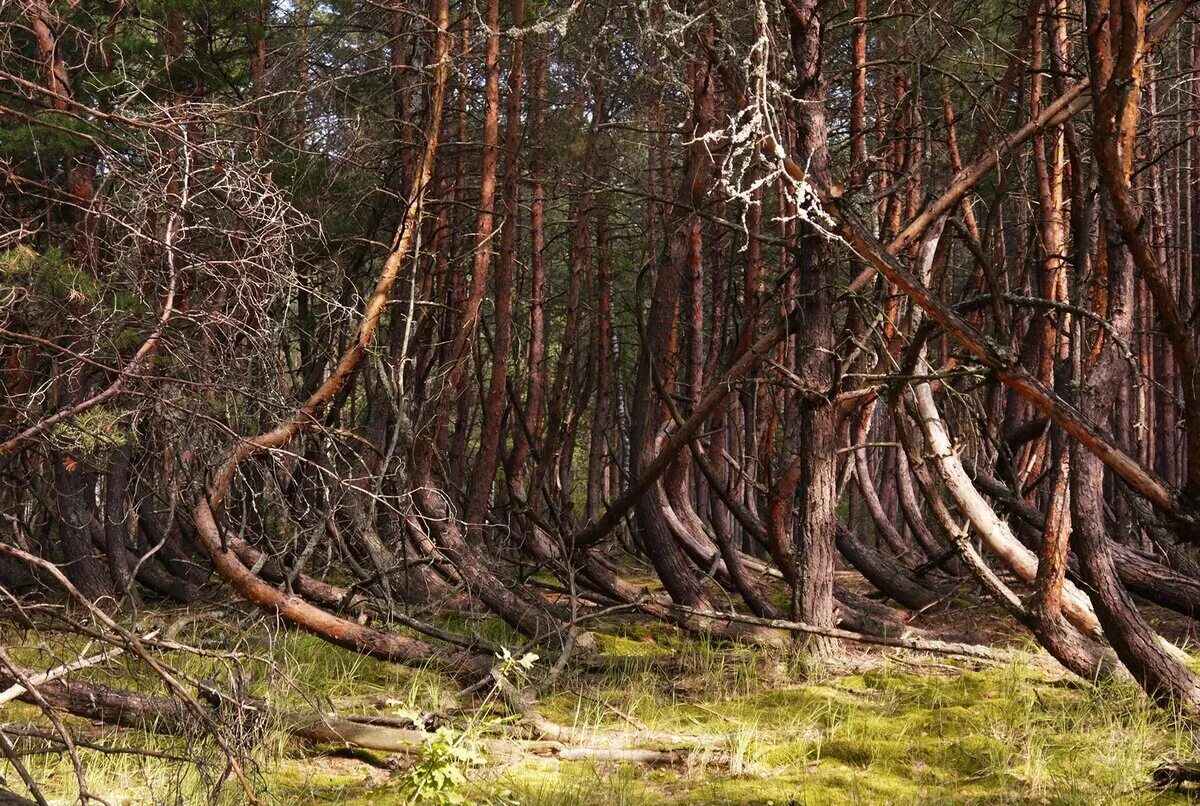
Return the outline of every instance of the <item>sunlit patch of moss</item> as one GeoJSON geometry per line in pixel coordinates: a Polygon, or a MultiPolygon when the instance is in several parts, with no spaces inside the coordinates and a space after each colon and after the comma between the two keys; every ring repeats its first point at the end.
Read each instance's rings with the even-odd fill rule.
{"type": "Polygon", "coordinates": [[[921,798],[921,787],[901,776],[882,773],[845,770],[836,770],[827,775],[800,774],[765,780],[738,778],[716,778],[703,782],[685,796],[670,802],[684,804],[771,804],[778,806],[794,804],[897,803],[913,803],[921,798]]]}
{"type": "Polygon", "coordinates": [[[819,761],[821,749],[820,733],[813,731],[802,741],[782,741],[775,743],[765,742],[758,759],[759,763],[770,770],[794,770],[819,761]]]}
{"type": "MultiPolygon", "coordinates": [[[[1149,794],[1140,788],[1150,767],[1162,756],[1187,755],[1188,744],[1168,717],[1159,714],[1128,690],[1119,696],[1133,708],[1104,709],[1099,690],[1049,677],[1026,666],[957,673],[913,673],[884,663],[866,673],[834,680],[827,684],[752,693],[746,696],[694,701],[667,695],[662,687],[645,686],[631,709],[645,725],[735,736],[741,730],[753,745],[740,751],[753,762],[741,776],[708,764],[700,775],[693,771],[660,771],[646,775],[654,790],[648,801],[673,803],[907,803],[922,799],[937,803],[1022,802],[1044,798],[1056,802],[1094,802],[1118,791],[1158,803],[1183,799],[1173,794],[1149,794]]],[[[565,802],[601,803],[604,799],[571,800],[565,802]]]]}
{"type": "Polygon", "coordinates": [[[652,641],[639,640],[621,635],[595,633],[596,652],[601,655],[619,657],[665,656],[670,654],[670,649],[652,641]]]}
{"type": "Polygon", "coordinates": [[[547,763],[543,761],[530,761],[514,766],[486,787],[472,793],[482,802],[528,806],[570,806],[574,804],[638,804],[656,801],[655,791],[648,785],[649,774],[632,764],[597,764],[589,762],[547,763]]]}
{"type": "Polygon", "coordinates": [[[328,764],[316,765],[310,756],[284,758],[271,773],[270,790],[275,802],[283,804],[350,803],[357,799],[369,796],[380,787],[378,777],[367,774],[361,764],[345,764],[336,767],[328,764]]]}
{"type": "MultiPolygon", "coordinates": [[[[1150,793],[1143,788],[1151,768],[1163,758],[1187,758],[1195,753],[1185,729],[1129,685],[1092,686],[1023,661],[981,670],[942,659],[890,661],[880,656],[852,675],[828,674],[815,683],[777,675],[778,656],[662,632],[653,661],[635,672],[602,663],[572,665],[538,701],[543,715],[584,732],[623,732],[636,738],[639,728],[704,737],[707,744],[684,764],[668,767],[559,761],[533,756],[472,769],[462,791],[469,802],[507,804],[714,803],[1004,803],[1187,802],[1183,793],[1150,793]]],[[[236,667],[251,692],[282,712],[316,708],[397,715],[430,711],[499,732],[498,709],[481,716],[476,703],[456,702],[457,685],[435,673],[362,658],[306,634],[282,631],[266,620],[241,632],[233,646],[244,658],[236,667]]],[[[321,756],[321,748],[302,748],[272,725],[254,750],[254,775],[274,803],[403,804],[402,777],[363,763],[321,756]]],[[[168,761],[141,758],[117,763],[88,752],[96,793],[147,803],[176,784],[203,802],[203,777],[168,761]]],[[[76,678],[163,694],[134,660],[129,658],[78,673],[76,678]]],[[[225,661],[179,654],[171,659],[196,679],[228,680],[231,668],[225,661]]],[[[35,645],[12,648],[20,662],[44,669],[75,656],[74,638],[53,647],[53,659],[35,645]]],[[[71,771],[59,755],[36,762],[54,797],[71,797],[71,771]]],[[[604,630],[596,639],[602,655],[639,657],[647,650],[637,638],[604,630]]],[[[231,638],[221,619],[209,619],[189,628],[180,639],[213,645],[231,638]]],[[[112,734],[112,742],[128,746],[172,747],[174,740],[123,730],[112,734]]],[[[6,709],[6,719],[36,724],[41,718],[34,707],[13,702],[6,709]]],[[[503,626],[471,620],[458,626],[503,631],[503,626]]]]}

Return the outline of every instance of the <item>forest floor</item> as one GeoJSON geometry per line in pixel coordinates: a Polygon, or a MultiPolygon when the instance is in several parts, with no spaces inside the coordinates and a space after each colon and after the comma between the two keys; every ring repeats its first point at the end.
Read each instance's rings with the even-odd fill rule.
{"type": "MultiPolygon", "coordinates": [[[[495,748],[520,734],[520,726],[495,703],[459,698],[453,685],[436,675],[362,658],[230,608],[186,636],[192,644],[212,640],[213,656],[172,658],[199,680],[235,681],[277,713],[328,713],[381,717],[392,725],[442,726],[411,751],[398,755],[300,743],[275,723],[255,731],[248,743],[252,776],[273,804],[395,804],[411,802],[417,790],[432,803],[567,804],[711,803],[808,804],[873,803],[1184,803],[1190,793],[1152,791],[1149,773],[1162,761],[1195,758],[1193,740],[1178,722],[1152,705],[1131,685],[1094,686],[1064,674],[1025,638],[1004,628],[1005,617],[983,607],[965,619],[960,607],[949,624],[924,623],[939,633],[1017,650],[1012,659],[997,665],[905,651],[851,646],[835,661],[816,667],[785,655],[684,636],[662,624],[615,619],[591,624],[590,649],[543,690],[537,706],[545,717],[599,740],[620,734],[625,746],[664,747],[654,734],[685,734],[699,739],[664,765],[606,760],[572,760],[495,748]],[[230,647],[227,627],[240,619],[240,642],[230,647]]],[[[170,759],[79,750],[92,791],[110,803],[203,803],[222,765],[209,745],[69,720],[80,738],[210,762],[184,765],[170,759]]],[[[76,792],[70,761],[63,752],[28,755],[26,763],[48,796],[71,800],[76,792]]],[[[75,677],[162,693],[155,681],[131,679],[133,665],[117,659],[75,677]]],[[[78,647],[40,645],[31,638],[15,655],[46,668],[47,651],[66,661],[78,647]]],[[[5,723],[40,722],[36,708],[14,703],[5,707],[5,723]]],[[[488,619],[472,625],[517,651],[518,641],[488,619]]],[[[1161,631],[1178,639],[1181,622],[1163,621],[1161,631]]],[[[537,660],[529,673],[534,681],[546,673],[546,661],[537,660]]],[[[147,623],[175,617],[166,612],[146,615],[147,623]]],[[[0,764],[0,773],[17,789],[12,771],[0,764]]]]}

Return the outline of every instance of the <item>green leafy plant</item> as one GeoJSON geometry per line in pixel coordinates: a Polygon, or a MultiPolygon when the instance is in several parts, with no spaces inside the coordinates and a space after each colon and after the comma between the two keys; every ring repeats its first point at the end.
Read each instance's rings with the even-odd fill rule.
{"type": "Polygon", "coordinates": [[[519,658],[514,656],[507,647],[501,647],[500,652],[495,653],[499,661],[494,672],[499,676],[506,679],[510,677],[516,677],[518,682],[522,683],[540,656],[532,652],[526,653],[519,658]]]}
{"type": "MultiPolygon", "coordinates": [[[[461,731],[444,725],[424,735],[415,762],[403,775],[400,786],[408,802],[453,806],[467,801],[461,789],[467,782],[467,770],[485,765],[487,759],[480,747],[478,736],[486,724],[498,722],[497,718],[485,719],[479,717],[461,731]]],[[[539,658],[535,653],[526,653],[519,657],[514,656],[506,647],[497,653],[498,662],[494,671],[500,685],[522,683],[539,658]]],[[[421,714],[407,713],[417,727],[421,727],[421,714]]],[[[488,696],[476,713],[485,714],[488,696]]]]}
{"type": "Polygon", "coordinates": [[[466,772],[468,768],[482,766],[487,760],[468,731],[457,731],[443,725],[435,731],[426,735],[418,751],[416,763],[405,773],[401,788],[407,792],[409,802],[436,804],[448,806],[464,803],[466,799],[460,790],[467,780],[466,772]]]}

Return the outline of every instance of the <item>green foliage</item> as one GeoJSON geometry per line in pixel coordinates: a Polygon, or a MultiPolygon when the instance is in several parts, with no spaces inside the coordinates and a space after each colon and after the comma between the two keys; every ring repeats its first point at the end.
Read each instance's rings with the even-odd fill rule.
{"type": "MultiPolygon", "coordinates": [[[[479,708],[478,717],[464,730],[455,730],[447,726],[441,726],[431,733],[425,733],[415,762],[401,778],[400,789],[411,802],[450,806],[467,802],[466,795],[461,791],[467,782],[469,769],[483,766],[487,759],[478,746],[475,738],[479,730],[499,720],[483,718],[485,708],[479,708]]],[[[505,646],[497,656],[499,662],[494,669],[503,684],[520,684],[532,669],[539,657],[532,652],[517,658],[505,646]]],[[[418,716],[413,721],[419,729],[423,724],[418,716]]]]}
{"type": "Polygon", "coordinates": [[[91,146],[90,136],[95,127],[78,117],[54,110],[45,109],[32,114],[32,121],[25,121],[9,126],[0,126],[0,160],[16,162],[35,158],[45,161],[51,161],[82,153],[91,146]]]}
{"type": "Polygon", "coordinates": [[[59,423],[50,432],[50,439],[58,450],[73,456],[97,456],[111,450],[126,448],[136,444],[136,435],[123,422],[126,413],[111,410],[102,406],[96,406],[75,417],[59,423]]]}
{"type": "Polygon", "coordinates": [[[112,356],[97,356],[101,360],[110,360],[135,350],[143,343],[154,324],[153,312],[143,299],[128,290],[103,288],[91,274],[81,269],[59,248],[50,248],[40,254],[27,246],[22,245],[0,252],[0,298],[22,298],[19,314],[27,323],[26,330],[35,332],[49,325],[51,333],[61,334],[62,330],[58,322],[62,306],[70,305],[76,313],[85,306],[94,307],[94,313],[105,319],[105,332],[113,333],[111,340],[97,345],[111,349],[112,356]]]}
{"type": "Polygon", "coordinates": [[[40,254],[24,245],[0,252],[0,288],[21,288],[30,293],[61,301],[95,301],[100,295],[99,287],[92,277],[69,260],[60,248],[50,248],[40,254]]]}
{"type": "Polygon", "coordinates": [[[416,762],[402,777],[400,787],[413,802],[452,806],[466,802],[466,796],[460,791],[467,780],[467,768],[483,766],[487,759],[478,749],[467,733],[456,731],[446,726],[442,726],[432,733],[426,734],[418,752],[416,762]]]}

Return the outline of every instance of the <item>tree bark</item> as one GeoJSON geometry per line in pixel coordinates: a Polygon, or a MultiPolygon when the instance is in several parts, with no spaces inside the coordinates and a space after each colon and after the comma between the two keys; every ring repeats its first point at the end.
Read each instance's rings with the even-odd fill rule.
{"type": "Polygon", "coordinates": [[[58,534],[63,560],[63,568],[67,576],[83,595],[94,601],[114,595],[114,588],[103,557],[93,546],[90,532],[94,515],[94,477],[78,459],[56,452],[53,455],[55,498],[58,512],[58,534]]]}
{"type": "MultiPolygon", "coordinates": [[[[796,370],[805,388],[800,404],[800,426],[798,443],[800,503],[798,574],[798,599],[793,605],[792,618],[821,627],[834,625],[833,585],[836,517],[836,415],[830,399],[835,387],[833,308],[834,267],[825,235],[806,221],[799,222],[800,248],[797,269],[801,293],[796,370]]],[[[786,7],[792,55],[798,76],[792,92],[798,104],[793,116],[799,158],[817,182],[830,186],[822,72],[822,31],[818,0],[788,0],[786,7]]],[[[827,654],[834,646],[826,636],[813,636],[809,645],[813,654],[827,654]]]]}

